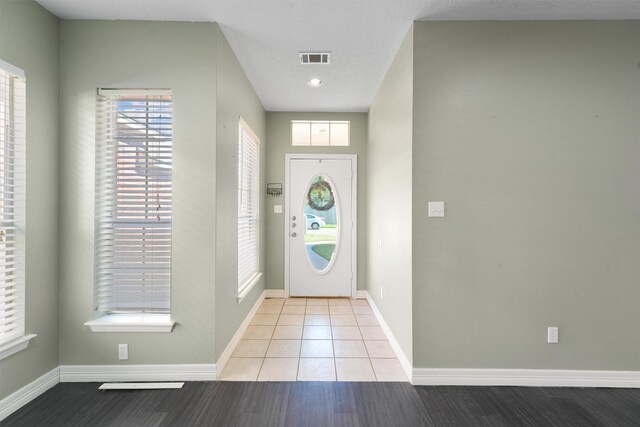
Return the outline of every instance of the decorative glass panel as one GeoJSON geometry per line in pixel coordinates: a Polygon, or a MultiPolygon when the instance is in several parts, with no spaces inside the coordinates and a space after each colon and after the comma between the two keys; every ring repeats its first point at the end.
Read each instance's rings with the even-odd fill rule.
{"type": "Polygon", "coordinates": [[[336,255],[339,235],[337,196],[334,192],[335,190],[328,177],[320,175],[313,178],[307,189],[305,197],[304,212],[306,221],[305,234],[305,248],[313,269],[318,273],[323,273],[329,270],[336,255]]]}

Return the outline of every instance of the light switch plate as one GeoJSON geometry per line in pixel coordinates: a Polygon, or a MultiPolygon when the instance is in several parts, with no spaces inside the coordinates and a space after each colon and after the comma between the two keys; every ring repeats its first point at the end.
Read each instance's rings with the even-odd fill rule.
{"type": "Polygon", "coordinates": [[[274,210],[273,208],[274,213],[282,214],[281,213],[283,212],[282,205],[274,205],[274,210]]]}
{"type": "Polygon", "coordinates": [[[428,202],[428,216],[431,217],[444,217],[445,215],[445,211],[444,202],[428,202]]]}

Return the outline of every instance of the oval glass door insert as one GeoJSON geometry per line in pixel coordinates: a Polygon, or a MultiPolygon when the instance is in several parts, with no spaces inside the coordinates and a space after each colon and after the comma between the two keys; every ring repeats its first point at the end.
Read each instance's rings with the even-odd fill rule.
{"type": "Polygon", "coordinates": [[[324,175],[318,175],[312,179],[307,188],[304,200],[304,213],[306,221],[305,234],[305,249],[312,268],[318,274],[326,273],[331,268],[337,252],[338,239],[339,233],[337,195],[330,179],[324,175]]]}

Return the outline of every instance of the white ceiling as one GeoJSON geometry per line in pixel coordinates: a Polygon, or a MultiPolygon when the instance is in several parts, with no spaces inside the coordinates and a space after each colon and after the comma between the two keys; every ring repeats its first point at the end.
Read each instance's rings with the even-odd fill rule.
{"type": "Polygon", "coordinates": [[[640,19],[640,0],[36,0],[57,16],[69,19],[108,19],[218,22],[227,38],[266,109],[272,111],[367,111],[380,83],[413,20],[513,20],[554,19],[640,19]],[[332,65],[299,65],[298,51],[332,51],[332,65]],[[324,85],[319,88],[309,88],[306,83],[312,77],[322,78],[324,85]]]}

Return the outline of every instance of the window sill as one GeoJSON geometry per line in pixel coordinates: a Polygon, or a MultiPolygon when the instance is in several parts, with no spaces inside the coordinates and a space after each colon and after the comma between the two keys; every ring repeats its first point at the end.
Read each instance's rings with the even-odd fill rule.
{"type": "Polygon", "coordinates": [[[143,314],[118,314],[104,315],[94,320],[84,323],[90,328],[92,332],[143,332],[166,333],[171,332],[176,322],[172,321],[169,314],[159,314],[145,313],[143,314]]]}
{"type": "Polygon", "coordinates": [[[35,338],[38,335],[34,334],[26,335],[11,340],[7,342],[0,345],[0,361],[24,349],[26,349],[31,339],[35,338]]]}
{"type": "Polygon", "coordinates": [[[262,274],[263,273],[257,273],[239,290],[237,298],[239,304],[240,303],[244,300],[244,299],[259,282],[261,280],[262,274]]]}

